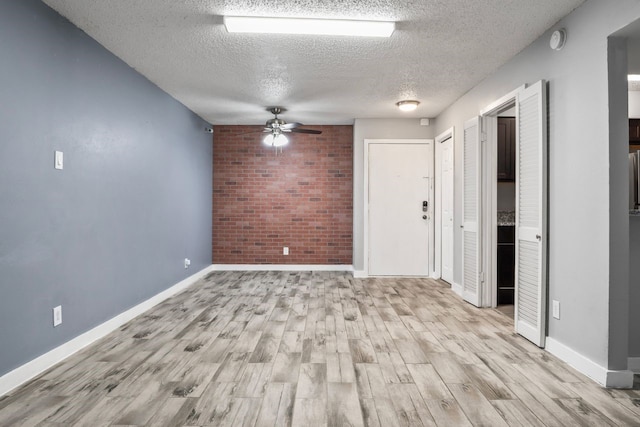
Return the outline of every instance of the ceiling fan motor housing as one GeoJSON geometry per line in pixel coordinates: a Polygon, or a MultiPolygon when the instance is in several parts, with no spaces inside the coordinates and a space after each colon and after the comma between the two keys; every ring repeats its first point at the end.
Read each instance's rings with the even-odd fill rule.
{"type": "Polygon", "coordinates": [[[271,119],[266,122],[266,127],[273,128],[278,128],[286,123],[284,120],[276,118],[272,119],[271,119]]]}

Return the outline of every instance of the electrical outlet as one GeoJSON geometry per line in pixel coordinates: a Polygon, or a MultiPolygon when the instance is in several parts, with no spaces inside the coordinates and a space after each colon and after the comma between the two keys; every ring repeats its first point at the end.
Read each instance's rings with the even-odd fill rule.
{"type": "Polygon", "coordinates": [[[289,247],[285,247],[287,246],[283,247],[283,255],[289,255],[289,247]]]}
{"type": "Polygon", "coordinates": [[[190,259],[186,258],[184,260],[184,268],[186,269],[190,266],[191,262],[190,259]]]}
{"type": "Polygon", "coordinates": [[[554,318],[559,320],[560,318],[560,305],[559,301],[555,300],[553,300],[552,303],[552,314],[554,318]]]}
{"type": "Polygon", "coordinates": [[[58,306],[53,308],[53,326],[55,327],[61,324],[62,324],[62,306],[58,306]]]}

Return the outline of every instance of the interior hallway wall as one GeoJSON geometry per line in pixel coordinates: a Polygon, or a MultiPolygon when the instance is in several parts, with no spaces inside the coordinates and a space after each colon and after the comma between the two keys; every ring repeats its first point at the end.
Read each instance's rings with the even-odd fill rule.
{"type": "MultiPolygon", "coordinates": [[[[549,336],[605,369],[611,367],[610,362],[615,359],[615,369],[621,369],[623,348],[612,349],[609,344],[610,310],[617,307],[609,307],[610,291],[611,236],[617,234],[609,228],[616,225],[626,206],[609,206],[610,159],[609,155],[608,36],[640,16],[640,3],[633,1],[598,1],[591,0],[581,6],[442,113],[436,120],[436,132],[441,132],[452,126],[456,126],[456,170],[462,169],[462,128],[464,121],[478,114],[481,109],[525,83],[530,84],[542,79],[548,80],[549,98],[549,299],[561,302],[561,319],[549,319],[549,336]],[[565,27],[569,38],[563,51],[554,51],[549,48],[549,40],[552,30],[565,27]],[[610,360],[609,351],[617,352],[610,360]]],[[[462,232],[456,226],[455,281],[461,281],[462,232]]],[[[456,223],[461,224],[462,181],[460,174],[456,174],[456,223]]],[[[625,325],[618,325],[621,331],[629,328],[625,325]]],[[[613,286],[628,286],[615,282],[613,286]]]]}

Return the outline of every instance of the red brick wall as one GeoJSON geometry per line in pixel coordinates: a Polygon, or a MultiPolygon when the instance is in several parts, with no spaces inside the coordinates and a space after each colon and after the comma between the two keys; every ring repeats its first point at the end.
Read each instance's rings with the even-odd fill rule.
{"type": "Polygon", "coordinates": [[[307,126],[322,131],[322,135],[288,134],[289,144],[276,156],[274,149],[262,144],[262,126],[214,126],[213,184],[213,264],[352,264],[353,126],[307,126]],[[283,246],[289,246],[290,255],[283,256],[283,246]]]}

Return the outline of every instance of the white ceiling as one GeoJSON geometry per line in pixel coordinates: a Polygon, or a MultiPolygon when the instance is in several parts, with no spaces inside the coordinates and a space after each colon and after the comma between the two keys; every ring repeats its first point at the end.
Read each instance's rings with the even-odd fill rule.
{"type": "Polygon", "coordinates": [[[524,48],[560,19],[581,4],[584,0],[351,0],[282,0],[277,2],[266,0],[190,0],[178,2],[174,0],[43,0],[48,4],[161,88],[212,124],[263,124],[270,116],[265,107],[274,105],[285,106],[289,111],[281,116],[288,121],[298,121],[308,124],[351,124],[355,118],[435,117],[445,108],[524,48]],[[228,34],[222,23],[222,15],[271,16],[387,20],[397,21],[397,29],[390,39],[278,35],[228,34]],[[401,99],[419,99],[422,105],[413,113],[400,113],[394,104],[401,99]]]}

